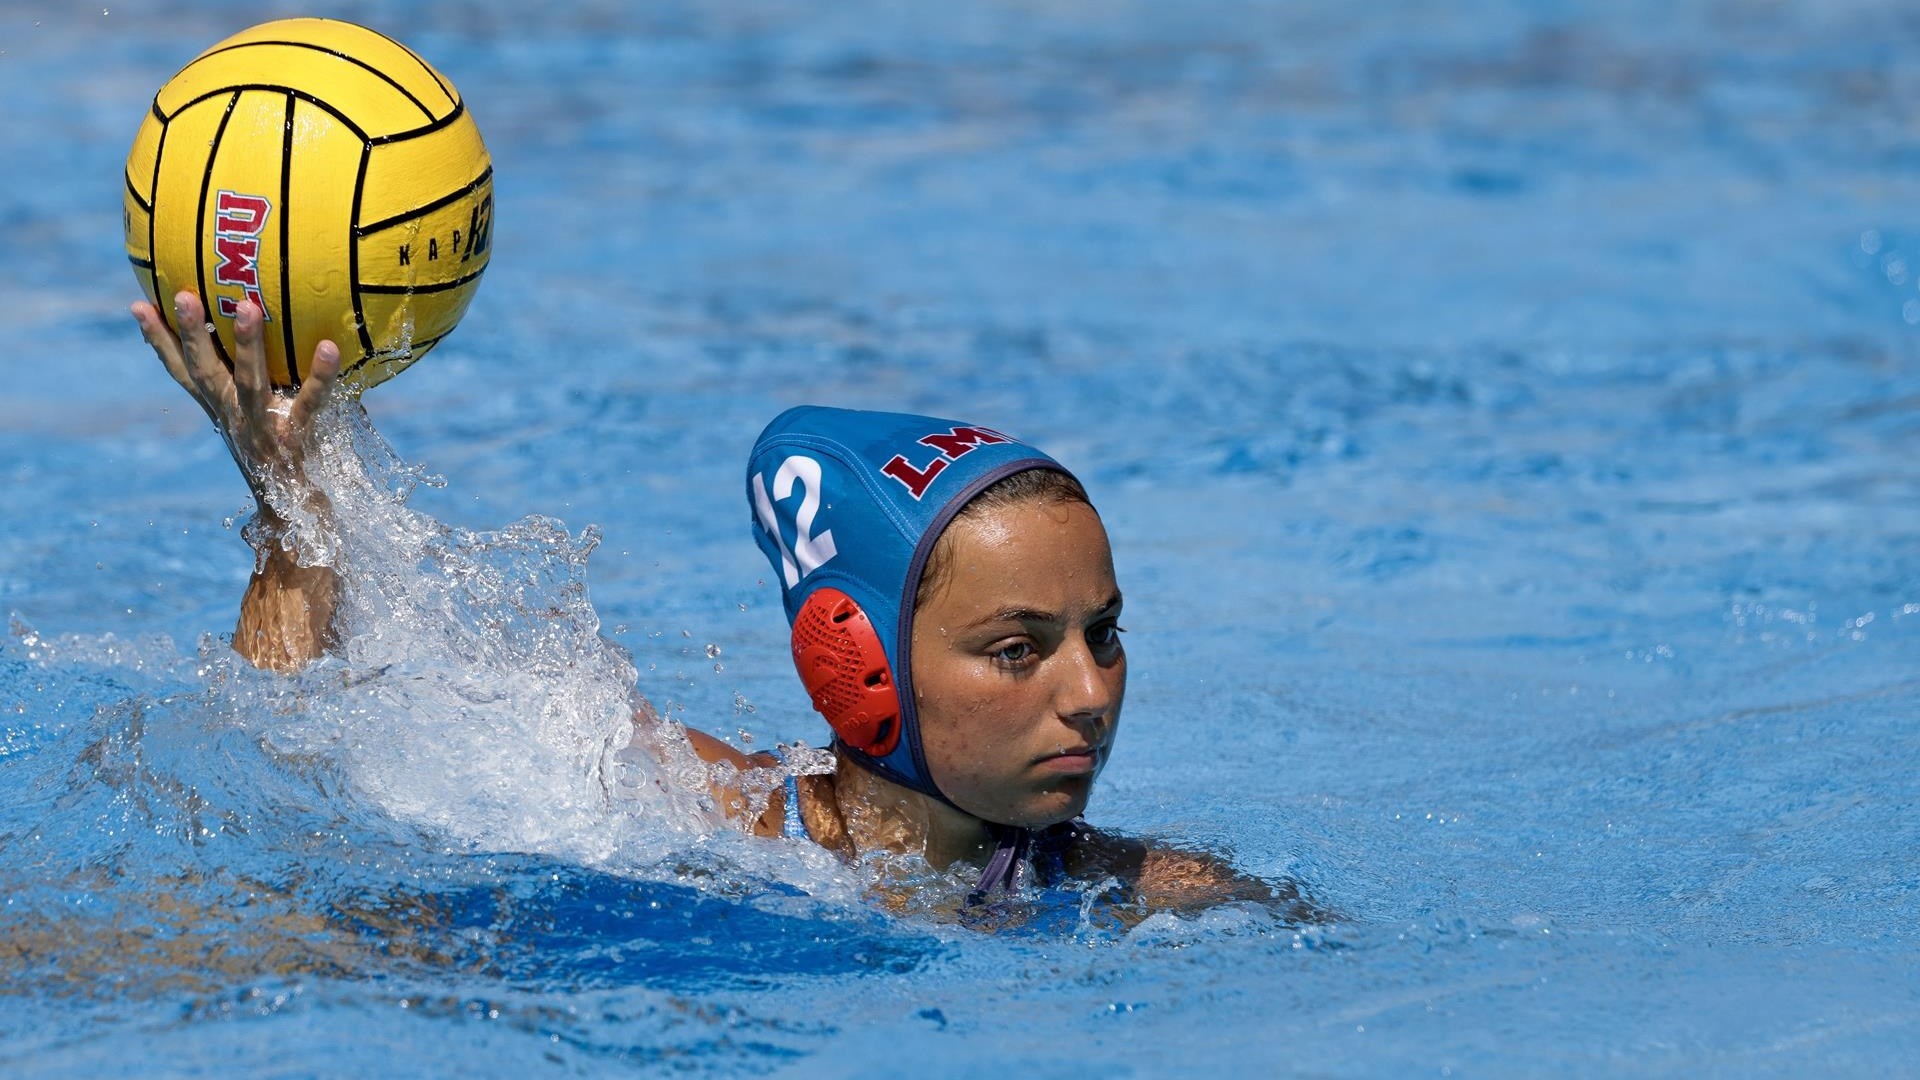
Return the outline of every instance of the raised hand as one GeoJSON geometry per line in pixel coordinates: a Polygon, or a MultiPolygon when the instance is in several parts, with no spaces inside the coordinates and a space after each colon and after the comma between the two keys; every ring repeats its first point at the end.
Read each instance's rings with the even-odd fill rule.
{"type": "Polygon", "coordinates": [[[339,589],[338,575],[329,566],[301,565],[298,555],[278,543],[287,523],[268,493],[277,492],[299,500],[305,510],[324,515],[327,500],[307,482],[304,467],[315,418],[334,390],[341,363],[336,345],[323,341],[317,348],[307,377],[297,394],[273,389],[268,378],[262,333],[263,315],[258,306],[242,301],[235,316],[237,352],[230,372],[215,348],[203,305],[192,292],[175,296],[177,334],[171,333],[152,304],[135,303],[131,310],[147,342],[174,379],[201,405],[220,431],[257,501],[265,538],[235,631],[234,648],[255,665],[283,670],[296,670],[334,645],[333,617],[339,589]]]}
{"type": "Polygon", "coordinates": [[[340,367],[338,348],[331,342],[319,343],[307,377],[297,394],[272,389],[267,375],[261,309],[247,301],[240,304],[234,321],[238,346],[231,373],[217,353],[200,299],[189,291],[175,296],[177,336],[169,331],[152,304],[135,303],[131,310],[146,340],[176,382],[198,402],[220,430],[269,523],[279,520],[264,494],[272,482],[304,489],[304,458],[312,433],[313,419],[333,393],[340,367]]]}

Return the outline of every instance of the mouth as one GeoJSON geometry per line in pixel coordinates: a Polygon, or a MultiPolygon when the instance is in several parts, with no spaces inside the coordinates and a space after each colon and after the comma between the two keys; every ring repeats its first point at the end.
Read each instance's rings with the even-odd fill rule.
{"type": "Polygon", "coordinates": [[[1100,765],[1101,747],[1083,745],[1063,749],[1040,757],[1035,761],[1036,766],[1048,772],[1063,775],[1090,775],[1097,771],[1100,765]]]}

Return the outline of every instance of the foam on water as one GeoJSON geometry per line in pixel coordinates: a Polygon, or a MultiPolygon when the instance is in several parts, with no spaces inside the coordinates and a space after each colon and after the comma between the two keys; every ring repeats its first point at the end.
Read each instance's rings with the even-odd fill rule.
{"type": "MultiPolygon", "coordinates": [[[[719,770],[694,756],[671,701],[658,710],[636,694],[634,662],[626,650],[604,637],[587,588],[587,562],[599,539],[594,528],[573,535],[558,521],[533,516],[487,532],[447,526],[406,505],[417,486],[438,481],[401,461],[349,399],[321,413],[306,473],[330,507],[322,520],[298,494],[270,485],[267,496],[290,524],[280,542],[306,565],[330,565],[340,576],[340,652],[290,677],[256,671],[210,636],[185,658],[163,636],[125,643],[111,635],[44,637],[16,619],[14,633],[24,672],[90,671],[166,691],[155,698],[139,693],[94,717],[107,725],[87,750],[115,788],[125,780],[180,792],[176,813],[155,829],[196,843],[209,832],[201,783],[218,775],[244,781],[254,770],[285,782],[325,778],[311,796],[334,795],[354,805],[353,824],[388,822],[443,852],[520,852],[618,872],[650,867],[687,848],[725,840],[735,832],[713,807],[705,785],[719,770]],[[248,743],[247,769],[209,774],[192,744],[203,737],[230,747],[248,743]],[[181,770],[161,780],[113,763],[151,755],[181,770]],[[162,739],[156,746],[155,712],[166,714],[162,739]]],[[[817,877],[826,859],[752,859],[789,877],[817,877]]],[[[813,772],[824,763],[801,746],[786,769],[813,772]]],[[[240,813],[280,802],[233,791],[240,813]]],[[[782,771],[770,768],[757,789],[761,806],[782,771]]]]}
{"type": "Polygon", "coordinates": [[[599,539],[591,528],[575,538],[556,521],[534,517],[488,533],[451,528],[406,507],[406,498],[423,477],[398,459],[351,402],[325,415],[309,476],[332,505],[327,523],[315,522],[293,498],[280,497],[296,551],[341,573],[342,665],[321,666],[286,684],[281,706],[252,702],[243,707],[259,715],[291,715],[262,733],[281,751],[332,756],[386,810],[466,844],[564,855],[596,865],[632,844],[659,848],[667,837],[711,830],[716,823],[697,797],[702,769],[683,754],[666,770],[644,753],[625,753],[635,734],[634,666],[624,650],[604,639],[586,587],[587,559],[599,539]]]}

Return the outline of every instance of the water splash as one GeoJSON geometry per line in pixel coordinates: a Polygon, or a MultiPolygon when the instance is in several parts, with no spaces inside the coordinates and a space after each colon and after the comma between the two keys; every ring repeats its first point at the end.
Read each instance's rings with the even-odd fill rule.
{"type": "Polygon", "coordinates": [[[574,535],[559,521],[534,515],[489,532],[451,527],[406,505],[413,490],[435,479],[402,460],[374,429],[357,403],[343,400],[319,417],[307,477],[331,506],[322,516],[285,488],[269,489],[267,498],[290,524],[283,542],[304,564],[332,566],[340,575],[339,654],[290,679],[234,670],[213,688],[215,710],[256,732],[281,754],[318,756],[336,766],[381,810],[468,849],[538,852],[598,865],[649,861],[667,850],[724,828],[705,792],[709,769],[692,754],[680,725],[636,697],[634,662],[625,650],[602,636],[585,577],[599,534],[591,526],[574,535]]]}

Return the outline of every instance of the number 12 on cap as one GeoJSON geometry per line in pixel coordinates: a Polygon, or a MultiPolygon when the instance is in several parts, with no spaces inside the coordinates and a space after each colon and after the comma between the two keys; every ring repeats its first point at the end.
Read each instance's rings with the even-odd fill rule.
{"type": "Polygon", "coordinates": [[[782,557],[782,569],[787,589],[795,587],[802,578],[833,558],[838,553],[830,529],[814,535],[812,530],[821,504],[822,470],[818,461],[803,455],[794,455],[785,459],[773,474],[771,499],[763,473],[752,478],[752,496],[758,522],[773,540],[782,557]],[[794,520],[796,536],[790,548],[784,539],[773,504],[791,497],[796,482],[804,488],[804,496],[794,520]]]}

